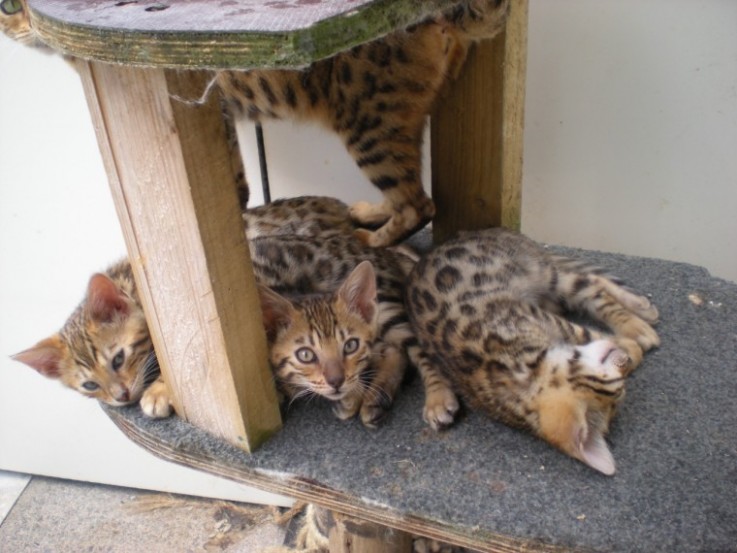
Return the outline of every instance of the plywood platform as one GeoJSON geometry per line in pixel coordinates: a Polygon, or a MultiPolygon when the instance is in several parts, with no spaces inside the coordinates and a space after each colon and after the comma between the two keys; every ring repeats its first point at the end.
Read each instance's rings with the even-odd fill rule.
{"type": "Polygon", "coordinates": [[[627,396],[613,425],[609,441],[617,464],[617,474],[608,478],[566,457],[539,440],[470,412],[448,431],[436,435],[421,421],[422,394],[417,380],[405,388],[385,426],[369,432],[356,421],[344,423],[333,417],[327,405],[318,401],[293,405],[286,413],[283,430],[251,456],[176,418],[157,422],[144,418],[136,408],[106,410],[130,438],[161,457],[256,486],[313,502],[375,522],[490,552],[508,551],[725,552],[737,550],[737,409],[733,408],[737,390],[737,284],[710,277],[704,269],[684,264],[575,250],[579,256],[605,267],[648,295],[660,309],[662,346],[649,354],[628,381],[627,396]]]}

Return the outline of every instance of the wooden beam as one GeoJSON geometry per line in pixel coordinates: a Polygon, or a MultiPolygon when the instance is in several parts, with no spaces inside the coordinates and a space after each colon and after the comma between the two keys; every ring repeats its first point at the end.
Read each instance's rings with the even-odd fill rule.
{"type": "Polygon", "coordinates": [[[437,209],[433,224],[435,242],[442,242],[457,231],[499,226],[520,229],[524,99],[526,63],[528,0],[513,0],[505,30],[494,39],[478,43],[470,52],[462,72],[438,103],[431,121],[432,190],[437,209]]]}
{"type": "Polygon", "coordinates": [[[329,547],[330,553],[410,553],[412,549],[412,536],[405,532],[352,517],[336,512],[328,512],[329,523],[328,527],[329,547]]]}
{"type": "Polygon", "coordinates": [[[278,429],[281,423],[275,391],[267,359],[267,349],[247,244],[244,235],[226,132],[216,94],[203,106],[191,106],[172,97],[198,98],[209,79],[206,72],[170,72],[160,69],[142,69],[96,63],[79,62],[83,84],[138,287],[162,371],[171,391],[176,412],[190,422],[250,451],[278,429]]]}

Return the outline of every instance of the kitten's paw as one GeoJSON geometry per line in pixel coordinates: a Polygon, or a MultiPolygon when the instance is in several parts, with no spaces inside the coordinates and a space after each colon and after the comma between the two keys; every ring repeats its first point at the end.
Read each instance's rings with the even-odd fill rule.
{"type": "Polygon", "coordinates": [[[361,225],[374,226],[382,225],[388,221],[391,216],[391,212],[381,204],[374,204],[364,201],[359,201],[350,206],[349,211],[349,217],[355,222],[361,225]]]}
{"type": "Polygon", "coordinates": [[[361,242],[370,247],[386,247],[397,243],[413,234],[428,223],[434,215],[436,209],[431,199],[423,196],[414,204],[407,204],[403,206],[393,206],[391,210],[383,206],[374,206],[365,202],[360,202],[351,207],[351,213],[362,213],[353,218],[359,221],[361,216],[366,220],[363,224],[370,224],[371,215],[382,212],[391,214],[382,226],[374,231],[363,229],[358,229],[353,233],[361,242]]]}
{"type": "Polygon", "coordinates": [[[167,386],[163,380],[158,379],[145,390],[140,401],[140,406],[144,414],[153,418],[165,418],[171,415],[173,411],[167,386]]]}
{"type": "Polygon", "coordinates": [[[633,339],[617,337],[615,340],[619,347],[626,352],[628,359],[627,363],[623,366],[625,367],[624,376],[628,376],[631,371],[641,363],[643,356],[643,350],[639,344],[633,339]]]}
{"type": "Polygon", "coordinates": [[[423,411],[423,418],[435,431],[446,427],[452,424],[459,409],[459,404],[455,393],[449,388],[443,387],[439,387],[432,392],[428,392],[423,411]]]}
{"type": "Polygon", "coordinates": [[[626,339],[615,341],[608,339],[597,340],[578,348],[581,355],[582,364],[586,367],[587,373],[603,381],[618,381],[628,374],[641,359],[642,354],[637,352],[639,346],[635,343],[626,339]],[[634,359],[630,354],[634,355],[634,359]],[[620,347],[622,345],[627,347],[620,347]]]}
{"type": "Polygon", "coordinates": [[[361,407],[362,399],[359,395],[348,395],[334,404],[332,410],[336,417],[341,420],[348,420],[356,415],[361,407]]]}
{"type": "Polygon", "coordinates": [[[364,402],[360,410],[360,417],[363,424],[369,428],[377,428],[387,415],[391,407],[392,403],[391,399],[387,398],[382,395],[379,399],[364,402]]]}
{"type": "Polygon", "coordinates": [[[633,317],[615,330],[617,335],[631,339],[637,342],[644,352],[660,345],[660,339],[656,331],[644,320],[637,317],[633,317]]]}
{"type": "Polygon", "coordinates": [[[659,318],[659,313],[657,309],[647,297],[635,293],[624,288],[605,277],[601,276],[597,276],[593,278],[599,285],[603,287],[625,308],[650,324],[656,324],[659,318]]]}
{"type": "Polygon", "coordinates": [[[650,300],[643,296],[640,296],[640,306],[635,312],[640,318],[644,319],[647,323],[652,324],[656,324],[659,319],[659,312],[657,308],[650,301],[650,300]]]}

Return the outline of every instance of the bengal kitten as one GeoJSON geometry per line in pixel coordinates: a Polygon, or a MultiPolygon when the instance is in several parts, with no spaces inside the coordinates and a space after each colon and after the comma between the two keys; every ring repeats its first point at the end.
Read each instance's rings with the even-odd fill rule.
{"type": "Polygon", "coordinates": [[[415,267],[408,285],[408,311],[422,346],[468,404],[509,425],[526,429],[573,457],[605,474],[614,474],[615,462],[604,439],[614,412],[624,393],[625,378],[640,361],[644,352],[660,344],[652,325],[659,319],[657,309],[645,298],[624,289],[619,283],[579,263],[554,256],[528,238],[508,230],[494,229],[473,233],[467,233],[427,254],[415,267]],[[566,320],[560,313],[578,310],[608,327],[613,335],[566,320]]]}
{"type": "Polygon", "coordinates": [[[431,366],[418,344],[410,325],[403,301],[406,277],[415,261],[401,253],[386,249],[367,248],[352,237],[335,235],[328,237],[264,237],[251,241],[251,249],[255,274],[261,286],[261,300],[272,365],[281,390],[288,399],[306,395],[319,395],[335,402],[334,411],[339,418],[346,419],[358,413],[365,426],[375,427],[386,414],[402,381],[408,360],[419,369],[426,391],[423,417],[434,429],[452,423],[458,404],[448,381],[431,366]]]}
{"type": "Polygon", "coordinates": [[[374,247],[394,244],[428,222],[436,212],[433,203],[424,193],[421,181],[421,143],[426,120],[445,82],[458,74],[473,41],[495,36],[503,28],[510,0],[464,0],[453,7],[405,30],[396,31],[382,38],[316,62],[303,69],[279,69],[218,72],[217,84],[236,112],[258,121],[267,118],[286,118],[317,122],[337,133],[351,155],[367,177],[385,196],[381,206],[360,202],[352,206],[351,215],[362,227],[379,226],[377,230],[357,229],[355,234],[366,244],[374,247]]]}
{"type": "MultiPolygon", "coordinates": [[[[362,228],[355,229],[356,236],[366,244],[375,247],[394,244],[427,223],[435,213],[434,203],[424,192],[421,180],[421,143],[426,120],[444,84],[459,73],[472,42],[495,36],[504,27],[510,0],[462,0],[456,5],[405,29],[316,62],[303,69],[258,69],[246,71],[219,71],[215,79],[225,99],[237,112],[257,121],[266,118],[285,118],[317,122],[337,133],[351,155],[367,177],[384,194],[384,202],[378,206],[363,201],[351,206],[351,216],[362,228]]],[[[22,0],[3,0],[1,4],[8,12],[0,14],[0,27],[12,36],[34,38],[22,0]]],[[[239,161],[233,171],[243,173],[239,161]]]]}

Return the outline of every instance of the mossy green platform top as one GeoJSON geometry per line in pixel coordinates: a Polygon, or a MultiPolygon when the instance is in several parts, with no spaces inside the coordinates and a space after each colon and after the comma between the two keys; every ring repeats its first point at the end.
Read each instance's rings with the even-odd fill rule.
{"type": "Polygon", "coordinates": [[[431,13],[457,3],[451,0],[183,0],[98,0],[80,1],[58,0],[28,0],[34,28],[43,40],[54,48],[75,56],[101,61],[160,67],[203,68],[290,67],[304,65],[421,20],[431,13]]]}

